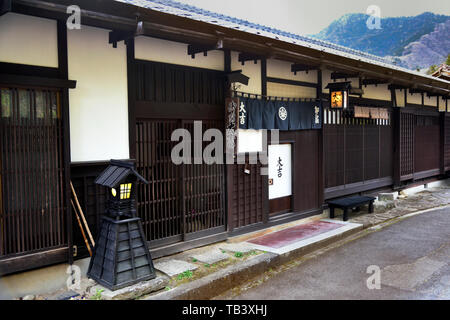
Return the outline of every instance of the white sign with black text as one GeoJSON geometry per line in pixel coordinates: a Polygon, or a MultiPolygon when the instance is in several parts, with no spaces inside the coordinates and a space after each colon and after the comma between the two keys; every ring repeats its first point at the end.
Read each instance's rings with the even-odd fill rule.
{"type": "Polygon", "coordinates": [[[292,168],[291,164],[292,160],[291,155],[291,144],[282,144],[278,145],[268,145],[268,175],[269,183],[269,199],[272,199],[284,197],[292,195],[292,168]]]}

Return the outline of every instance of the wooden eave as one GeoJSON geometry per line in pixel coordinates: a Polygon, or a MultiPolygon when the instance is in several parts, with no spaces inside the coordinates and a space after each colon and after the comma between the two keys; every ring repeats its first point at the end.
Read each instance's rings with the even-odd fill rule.
{"type": "Polygon", "coordinates": [[[121,30],[134,31],[138,20],[144,22],[142,34],[149,36],[189,44],[194,43],[199,45],[212,46],[216,44],[218,40],[223,40],[223,48],[287,61],[309,65],[327,67],[334,70],[342,70],[359,73],[363,76],[385,79],[393,83],[410,87],[420,87],[425,90],[435,90],[444,95],[450,94],[450,81],[429,78],[347,57],[267,37],[208,23],[114,1],[94,0],[50,0],[46,1],[28,0],[12,0],[12,11],[15,12],[57,19],[67,19],[66,7],[77,3],[82,10],[82,24],[114,30],[121,30]]]}

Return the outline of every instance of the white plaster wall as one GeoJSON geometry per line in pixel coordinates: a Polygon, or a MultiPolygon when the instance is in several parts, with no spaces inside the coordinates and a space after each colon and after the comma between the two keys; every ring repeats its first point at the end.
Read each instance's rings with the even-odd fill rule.
{"type": "Polygon", "coordinates": [[[126,56],[126,48],[123,42],[118,43],[118,47],[114,49],[108,42],[108,35],[109,31],[92,27],[82,26],[81,30],[68,30],[68,55],[69,79],[77,81],[77,89],[70,89],[70,125],[72,161],[91,161],[129,158],[128,125],[127,71],[126,56]]]}
{"type": "Polygon", "coordinates": [[[153,61],[188,66],[224,71],[224,55],[223,51],[219,50],[208,51],[206,58],[202,53],[196,54],[195,59],[187,54],[187,44],[181,43],[149,37],[141,36],[135,39],[135,59],[153,61]]]}
{"type": "Polygon", "coordinates": [[[267,82],[267,95],[270,96],[290,98],[316,98],[317,93],[316,88],[307,87],[301,86],[290,85],[267,82]]]}
{"type": "Polygon", "coordinates": [[[435,97],[428,97],[426,93],[424,95],[424,105],[430,106],[437,107],[437,97],[433,96],[435,97]]]}
{"type": "Polygon", "coordinates": [[[420,93],[416,93],[411,95],[409,92],[407,95],[407,103],[412,104],[416,104],[420,105],[422,104],[422,100],[421,95],[420,93]]]}
{"type": "Polygon", "coordinates": [[[313,83],[317,83],[317,70],[312,70],[307,73],[305,71],[299,72],[295,75],[291,70],[291,62],[284,61],[276,59],[267,59],[267,76],[272,77],[284,79],[300,81],[313,83]]]}
{"type": "MultiPolygon", "coordinates": [[[[363,98],[375,99],[382,100],[391,101],[391,92],[388,88],[388,84],[380,84],[376,86],[374,85],[370,85],[366,87],[364,86],[362,87],[364,91],[363,98]]],[[[404,94],[403,91],[402,94],[404,94]]]]}
{"type": "Polygon", "coordinates": [[[238,91],[255,94],[261,94],[261,63],[259,59],[255,65],[254,61],[246,61],[244,66],[238,60],[239,53],[232,51],[231,54],[231,65],[232,71],[242,70],[242,73],[250,78],[247,86],[242,84],[238,84],[238,91]]]}
{"type": "Polygon", "coordinates": [[[8,13],[0,17],[0,62],[23,64],[47,67],[58,67],[57,30],[57,24],[55,20],[51,20],[12,13],[8,13]]]}

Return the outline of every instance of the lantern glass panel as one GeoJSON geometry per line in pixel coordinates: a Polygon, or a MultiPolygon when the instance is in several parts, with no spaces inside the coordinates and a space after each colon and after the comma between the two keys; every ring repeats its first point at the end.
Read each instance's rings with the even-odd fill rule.
{"type": "Polygon", "coordinates": [[[342,108],[343,106],[343,99],[344,101],[343,92],[341,91],[335,91],[331,92],[331,107],[334,108],[342,108]]]}
{"type": "Polygon", "coordinates": [[[120,187],[120,199],[129,199],[131,195],[131,188],[132,184],[130,183],[126,183],[128,184],[121,184],[120,187]]]}

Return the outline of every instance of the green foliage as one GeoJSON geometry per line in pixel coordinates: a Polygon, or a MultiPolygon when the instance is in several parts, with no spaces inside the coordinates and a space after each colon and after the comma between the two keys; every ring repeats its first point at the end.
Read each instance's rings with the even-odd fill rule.
{"type": "Polygon", "coordinates": [[[197,262],[198,260],[194,258],[192,258],[192,262],[197,262]]]}
{"type": "Polygon", "coordinates": [[[188,278],[192,278],[193,274],[194,273],[190,270],[187,270],[177,276],[178,281],[179,280],[183,280],[185,278],[190,279],[188,278]]]}
{"type": "Polygon", "coordinates": [[[209,268],[211,266],[208,264],[204,264],[204,267],[209,268]]]}
{"type": "Polygon", "coordinates": [[[238,258],[239,258],[243,257],[243,253],[241,252],[235,252],[234,256],[238,258]]]}
{"type": "Polygon", "coordinates": [[[89,298],[92,300],[102,300],[102,294],[104,291],[104,289],[97,289],[95,294],[89,298]]]}
{"type": "Polygon", "coordinates": [[[428,74],[432,74],[437,71],[438,67],[435,65],[431,65],[428,70],[427,73],[428,74]]]}
{"type": "Polygon", "coordinates": [[[446,62],[445,60],[445,64],[450,65],[450,53],[447,57],[446,62]]]}

